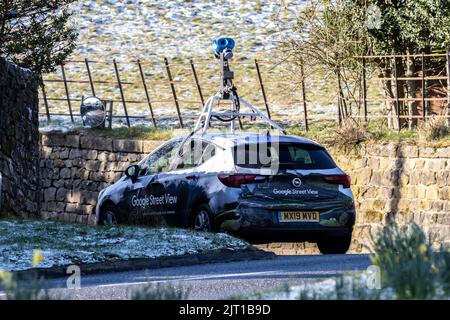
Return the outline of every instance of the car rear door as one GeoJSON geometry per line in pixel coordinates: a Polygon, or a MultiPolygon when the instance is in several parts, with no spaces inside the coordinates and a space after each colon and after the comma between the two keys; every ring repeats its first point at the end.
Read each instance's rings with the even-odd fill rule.
{"type": "Polygon", "coordinates": [[[197,199],[201,198],[201,193],[205,191],[198,184],[199,176],[207,173],[197,170],[202,164],[214,155],[215,151],[215,147],[212,143],[199,139],[190,139],[183,144],[178,151],[174,153],[170,170],[169,170],[158,175],[158,182],[164,186],[166,200],[164,204],[163,210],[172,213],[171,217],[174,225],[185,227],[189,225],[188,217],[192,208],[192,203],[197,199]]]}

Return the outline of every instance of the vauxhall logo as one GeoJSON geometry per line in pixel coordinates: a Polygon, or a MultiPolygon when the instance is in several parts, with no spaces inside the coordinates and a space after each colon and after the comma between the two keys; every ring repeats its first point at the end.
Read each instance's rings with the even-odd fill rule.
{"type": "Polygon", "coordinates": [[[299,188],[302,184],[302,182],[300,178],[294,178],[292,181],[292,185],[297,188],[299,188]]]}

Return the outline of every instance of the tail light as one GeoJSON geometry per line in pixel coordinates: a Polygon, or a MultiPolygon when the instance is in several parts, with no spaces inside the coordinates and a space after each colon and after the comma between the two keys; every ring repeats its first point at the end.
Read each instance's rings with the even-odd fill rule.
{"type": "Polygon", "coordinates": [[[329,183],[343,185],[344,188],[350,188],[351,183],[351,179],[350,176],[346,175],[330,175],[328,176],[324,176],[324,180],[329,183]]]}
{"type": "Polygon", "coordinates": [[[218,177],[221,182],[225,185],[229,187],[239,187],[243,184],[255,183],[264,180],[264,177],[259,176],[255,175],[241,174],[235,174],[231,175],[219,175],[218,177]]]}

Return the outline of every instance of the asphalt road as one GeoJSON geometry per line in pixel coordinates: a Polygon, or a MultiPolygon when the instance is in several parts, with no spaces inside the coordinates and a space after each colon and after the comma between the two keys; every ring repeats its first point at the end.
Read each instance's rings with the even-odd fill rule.
{"type": "Polygon", "coordinates": [[[343,273],[365,270],[370,264],[369,255],[355,254],[347,255],[315,255],[281,256],[271,260],[258,260],[254,261],[210,264],[124,272],[84,276],[81,279],[81,289],[66,289],[66,278],[47,280],[47,284],[52,288],[60,288],[50,290],[51,294],[63,299],[126,299],[130,291],[146,285],[150,282],[155,283],[171,283],[183,289],[189,289],[189,299],[223,299],[233,296],[244,295],[255,292],[259,292],[288,284],[294,285],[309,281],[333,277],[343,273]]]}

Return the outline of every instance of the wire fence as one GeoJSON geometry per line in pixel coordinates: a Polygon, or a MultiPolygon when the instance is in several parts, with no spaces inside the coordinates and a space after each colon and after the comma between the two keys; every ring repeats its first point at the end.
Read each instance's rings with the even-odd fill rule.
{"type": "MultiPolygon", "coordinates": [[[[295,72],[294,78],[287,75],[288,69],[280,71],[275,75],[273,62],[262,60],[233,61],[233,68],[240,71],[235,73],[242,75],[236,79],[239,92],[250,95],[247,99],[253,102],[273,120],[293,121],[303,125],[308,130],[310,121],[321,120],[332,120],[339,123],[346,117],[351,116],[365,121],[395,117],[398,122],[403,118],[418,118],[425,122],[428,117],[438,114],[449,119],[450,115],[437,112],[450,104],[450,89],[449,52],[441,54],[366,56],[357,57],[361,63],[361,70],[356,97],[345,94],[340,86],[339,79],[322,79],[318,76],[305,71],[303,64],[295,72]],[[398,76],[396,69],[390,77],[367,75],[369,61],[383,59],[391,61],[396,65],[398,60],[406,58],[420,59],[422,65],[413,76],[398,76]],[[419,82],[420,93],[404,96],[399,93],[401,88],[407,81],[419,82]],[[427,70],[427,61],[440,58],[446,67],[445,73],[434,74],[435,70],[427,70]],[[404,106],[411,101],[417,103],[421,112],[416,115],[406,114],[404,106]],[[388,81],[395,89],[392,96],[388,97],[379,90],[388,81]],[[386,113],[386,108],[380,106],[388,104],[394,105],[394,113],[386,113]],[[348,110],[354,104],[356,111],[348,110]]],[[[108,104],[112,120],[121,119],[128,127],[132,126],[132,119],[140,119],[148,122],[157,127],[165,120],[175,120],[180,128],[184,128],[187,121],[195,120],[207,97],[218,91],[220,80],[218,63],[204,60],[184,60],[163,58],[159,61],[139,61],[119,62],[115,60],[72,60],[64,62],[55,73],[46,76],[41,86],[40,98],[45,108],[39,113],[50,121],[54,116],[67,117],[72,123],[79,116],[79,108],[75,107],[87,96],[97,96],[108,104]]]]}

